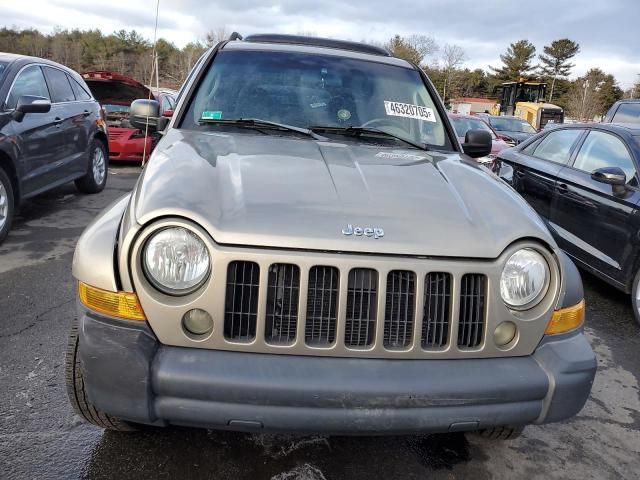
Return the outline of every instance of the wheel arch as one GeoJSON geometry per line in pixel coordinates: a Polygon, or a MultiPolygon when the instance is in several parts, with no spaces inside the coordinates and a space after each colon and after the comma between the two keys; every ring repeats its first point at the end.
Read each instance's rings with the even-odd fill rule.
{"type": "Polygon", "coordinates": [[[104,145],[107,151],[107,157],[109,154],[109,144],[107,135],[103,132],[104,131],[98,130],[94,136],[94,138],[102,142],[104,145]]]}
{"type": "Polygon", "coordinates": [[[16,207],[20,204],[21,190],[20,181],[18,175],[17,169],[15,163],[11,157],[5,152],[0,150],[0,168],[2,168],[8,176],[11,182],[13,191],[14,199],[14,203],[16,207]]]}

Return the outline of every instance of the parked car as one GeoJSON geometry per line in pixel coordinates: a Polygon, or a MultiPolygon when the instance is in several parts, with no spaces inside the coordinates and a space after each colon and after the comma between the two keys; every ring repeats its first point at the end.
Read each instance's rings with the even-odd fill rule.
{"type": "Polygon", "coordinates": [[[504,140],[500,139],[494,130],[490,127],[488,123],[476,116],[455,114],[449,114],[449,117],[456,133],[460,141],[463,142],[467,131],[475,129],[488,131],[491,135],[492,141],[492,146],[490,154],[485,157],[475,159],[480,163],[492,168],[494,160],[499,152],[506,148],[510,147],[504,140]]]}
{"type": "Polygon", "coordinates": [[[0,244],[9,233],[15,211],[23,200],[73,180],[82,193],[96,193],[102,191],[107,181],[108,169],[108,154],[106,128],[99,105],[91,95],[86,84],[76,72],[59,64],[39,58],[4,53],[0,53],[0,97],[1,101],[0,122],[0,244]]]}
{"type": "Polygon", "coordinates": [[[582,267],[623,291],[631,294],[635,318],[640,322],[640,247],[637,236],[640,226],[640,192],[638,180],[638,167],[640,163],[640,126],[626,126],[614,124],[590,123],[564,125],[536,137],[514,149],[501,152],[498,157],[499,174],[521,194],[546,222],[560,247],[582,267]]]}
{"type": "Polygon", "coordinates": [[[511,116],[499,116],[487,115],[483,117],[497,133],[499,137],[503,140],[510,146],[514,146],[536,134],[537,132],[534,127],[530,125],[527,121],[519,117],[511,116]]]}
{"type": "Polygon", "coordinates": [[[172,424],[247,431],[323,432],[341,434],[479,431],[491,438],[513,438],[526,424],[558,421],[576,415],[588,398],[596,368],[595,356],[583,334],[584,300],[580,275],[537,216],[511,188],[468,158],[489,155],[492,136],[485,130],[469,130],[461,146],[432,84],[420,69],[381,48],[353,42],[284,35],[255,35],[242,40],[236,35],[210,50],[188,78],[173,118],[165,119],[156,100],[136,100],[129,115],[135,128],[151,125],[164,133],[133,192],[107,209],[82,235],[75,252],[73,273],[79,284],[79,314],[71,332],[66,369],[70,402],[82,419],[108,429],[127,430],[138,424],[172,424]]]}
{"type": "Polygon", "coordinates": [[[609,123],[631,123],[640,124],[640,99],[626,99],[624,100],[620,100],[614,103],[605,116],[602,122],[609,123]]]}
{"type": "Polygon", "coordinates": [[[175,107],[175,92],[164,90],[154,91],[134,79],[128,77],[115,72],[105,71],[90,71],[82,74],[93,95],[100,103],[105,112],[108,128],[110,160],[140,161],[149,157],[158,139],[156,132],[145,132],[133,127],[129,120],[129,112],[131,101],[140,98],[150,98],[155,99],[160,103],[163,115],[170,117],[175,107]]]}

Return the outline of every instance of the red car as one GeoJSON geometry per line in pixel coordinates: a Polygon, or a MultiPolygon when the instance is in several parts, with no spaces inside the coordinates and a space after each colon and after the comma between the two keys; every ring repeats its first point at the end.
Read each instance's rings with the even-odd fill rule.
{"type": "Polygon", "coordinates": [[[473,129],[479,129],[489,131],[492,136],[492,149],[489,156],[476,159],[480,163],[485,164],[491,168],[494,160],[499,152],[510,147],[507,143],[499,137],[492,127],[487,124],[484,120],[476,116],[453,114],[449,114],[449,117],[458,137],[462,143],[464,142],[464,138],[467,131],[473,129]]]}
{"type": "Polygon", "coordinates": [[[132,127],[129,122],[129,109],[132,101],[141,98],[151,98],[159,101],[163,112],[163,116],[171,116],[175,107],[175,97],[172,91],[152,91],[140,82],[126,76],[108,71],[90,71],[82,74],[94,97],[101,105],[105,114],[108,129],[109,145],[109,157],[111,161],[116,160],[141,161],[149,156],[157,140],[156,134],[150,134],[145,138],[144,132],[132,127]]]}

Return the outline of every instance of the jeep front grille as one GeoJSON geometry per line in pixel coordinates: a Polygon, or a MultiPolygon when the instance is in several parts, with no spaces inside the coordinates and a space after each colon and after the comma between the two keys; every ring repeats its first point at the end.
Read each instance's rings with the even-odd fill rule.
{"type": "Polygon", "coordinates": [[[399,270],[390,271],[387,277],[387,285],[385,315],[384,332],[384,347],[392,349],[399,349],[406,348],[412,341],[413,335],[414,313],[415,305],[414,301],[415,293],[415,276],[414,272],[399,270]]]}
{"type": "Polygon", "coordinates": [[[362,265],[344,271],[332,266],[313,265],[308,262],[292,263],[267,262],[231,261],[227,267],[226,291],[224,297],[224,339],[237,344],[272,345],[280,349],[295,348],[297,353],[329,351],[356,352],[380,351],[401,355],[405,352],[417,352],[478,351],[483,349],[489,303],[487,298],[488,276],[481,273],[454,273],[443,271],[432,272],[367,268],[362,265]]]}
{"type": "Polygon", "coordinates": [[[349,273],[346,303],[345,335],[344,340],[346,346],[353,347],[366,347],[372,345],[375,337],[375,328],[377,308],[377,293],[378,275],[376,271],[371,269],[358,268],[351,269],[349,273]]]}
{"type": "Polygon", "coordinates": [[[286,264],[272,264],[269,268],[267,300],[265,319],[265,339],[270,343],[280,344],[293,342],[296,338],[298,315],[298,305],[300,281],[300,271],[298,265],[286,264]]]}
{"type": "Polygon", "coordinates": [[[307,308],[305,334],[305,340],[307,344],[314,346],[328,345],[334,343],[336,336],[337,312],[339,281],[339,272],[337,268],[324,266],[313,266],[309,273],[307,300],[307,308]]]}
{"type": "Polygon", "coordinates": [[[443,347],[447,345],[449,336],[451,297],[451,274],[440,272],[433,272],[426,275],[425,282],[424,307],[421,340],[422,347],[426,349],[443,347]]]}
{"type": "Polygon", "coordinates": [[[252,262],[235,261],[228,264],[225,303],[225,311],[224,334],[226,339],[237,341],[250,341],[254,339],[256,334],[258,301],[259,277],[259,264],[252,262]]]}
{"type": "Polygon", "coordinates": [[[479,346],[482,341],[485,312],[486,276],[478,274],[467,274],[462,277],[461,284],[459,322],[458,333],[458,346],[465,348],[474,348],[479,346]]]}

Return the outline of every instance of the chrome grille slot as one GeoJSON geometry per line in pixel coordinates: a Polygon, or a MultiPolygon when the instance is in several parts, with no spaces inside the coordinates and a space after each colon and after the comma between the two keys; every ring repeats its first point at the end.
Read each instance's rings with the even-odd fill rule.
{"type": "Polygon", "coordinates": [[[481,274],[466,274],[461,278],[460,297],[460,305],[458,335],[458,346],[462,348],[474,348],[479,346],[482,342],[484,331],[486,304],[486,276],[481,274]]]}
{"type": "Polygon", "coordinates": [[[443,272],[430,272],[425,276],[423,321],[422,325],[421,340],[422,347],[427,349],[444,347],[448,343],[451,308],[451,275],[443,272]]]}
{"type": "Polygon", "coordinates": [[[265,319],[265,340],[270,343],[283,344],[294,342],[296,337],[298,314],[298,306],[300,282],[300,270],[298,266],[290,264],[272,264],[269,268],[266,312],[265,319]]]}
{"type": "Polygon", "coordinates": [[[369,346],[373,343],[375,336],[375,329],[377,306],[377,291],[378,275],[376,271],[371,269],[357,268],[349,271],[346,303],[345,344],[350,347],[364,347],[369,346]]]}
{"type": "Polygon", "coordinates": [[[391,349],[400,349],[408,347],[412,342],[415,307],[415,275],[412,271],[394,270],[387,275],[384,333],[384,347],[391,349]]]}
{"type": "Polygon", "coordinates": [[[309,280],[307,296],[307,309],[305,331],[305,342],[309,345],[315,346],[330,345],[335,341],[336,335],[338,294],[339,288],[339,272],[337,268],[324,266],[313,266],[309,272],[309,280]]]}
{"type": "Polygon", "coordinates": [[[225,300],[224,335],[226,339],[237,341],[250,341],[254,339],[256,334],[259,281],[259,264],[252,262],[234,261],[228,264],[225,300]]]}

